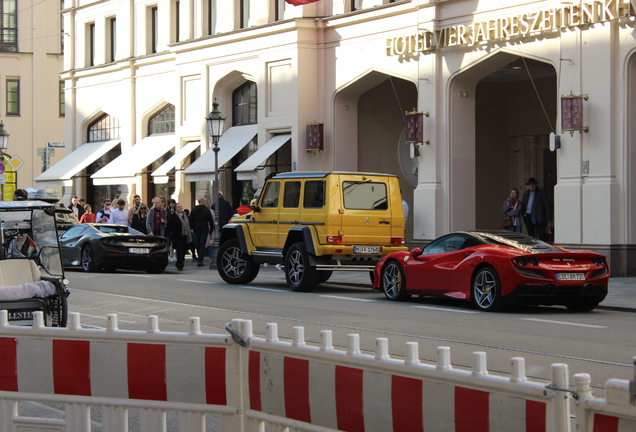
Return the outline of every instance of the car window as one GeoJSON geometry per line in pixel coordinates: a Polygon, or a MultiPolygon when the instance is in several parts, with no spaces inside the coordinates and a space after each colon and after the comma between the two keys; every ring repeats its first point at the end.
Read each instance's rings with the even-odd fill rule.
{"type": "Polygon", "coordinates": [[[343,184],[343,190],[344,206],[347,209],[362,210],[387,210],[388,206],[387,189],[386,184],[377,182],[345,181],[343,184]]]}
{"type": "Polygon", "coordinates": [[[301,183],[300,181],[289,181],[285,182],[284,191],[284,198],[283,207],[288,208],[297,208],[299,204],[300,195],[301,183]]]}
{"type": "Polygon", "coordinates": [[[280,188],[280,182],[273,181],[268,182],[261,203],[261,207],[266,207],[273,208],[278,207],[278,203],[280,188]]]}
{"type": "Polygon", "coordinates": [[[55,212],[55,217],[57,222],[66,223],[77,224],[77,221],[71,212],[55,212]]]}
{"type": "Polygon", "coordinates": [[[466,236],[458,234],[451,234],[438,239],[426,246],[422,252],[424,255],[445,253],[460,250],[466,247],[465,244],[467,239],[466,236]]]}
{"type": "Polygon", "coordinates": [[[100,225],[95,225],[94,227],[101,232],[106,233],[128,233],[130,229],[126,226],[101,225],[100,225]]]}
{"type": "Polygon", "coordinates": [[[86,227],[81,225],[78,225],[71,228],[64,233],[61,237],[63,239],[76,237],[80,235],[85,231],[86,227]]]}
{"type": "Polygon", "coordinates": [[[305,186],[303,200],[303,208],[321,208],[324,206],[325,188],[325,181],[306,181],[305,186]]]}

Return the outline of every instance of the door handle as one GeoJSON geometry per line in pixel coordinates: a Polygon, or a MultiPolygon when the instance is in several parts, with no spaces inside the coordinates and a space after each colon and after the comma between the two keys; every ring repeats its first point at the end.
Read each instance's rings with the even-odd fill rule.
{"type": "Polygon", "coordinates": [[[387,220],[380,220],[379,223],[381,224],[385,224],[390,225],[391,222],[387,220]]]}

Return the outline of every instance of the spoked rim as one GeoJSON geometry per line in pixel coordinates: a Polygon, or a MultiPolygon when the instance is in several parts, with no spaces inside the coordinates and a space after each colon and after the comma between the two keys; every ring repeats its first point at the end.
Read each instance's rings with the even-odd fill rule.
{"type": "Polygon", "coordinates": [[[496,280],[494,275],[489,271],[484,270],[479,273],[475,279],[473,288],[475,301],[480,308],[486,309],[492,306],[495,301],[496,291],[496,280]]]}
{"type": "Polygon", "coordinates": [[[301,252],[294,249],[289,256],[287,273],[288,272],[290,282],[295,285],[299,284],[302,279],[304,272],[304,265],[301,252]]]}
{"type": "Polygon", "coordinates": [[[92,255],[91,251],[89,247],[85,247],[82,251],[82,267],[84,271],[88,271],[90,269],[92,261],[92,255]]]}
{"type": "Polygon", "coordinates": [[[238,248],[230,247],[223,253],[222,257],[222,268],[226,275],[232,278],[238,278],[244,274],[247,268],[247,262],[242,256],[242,251],[238,248]]]}
{"type": "Polygon", "coordinates": [[[397,297],[400,292],[402,285],[402,276],[398,265],[394,263],[389,263],[386,267],[383,273],[382,279],[382,283],[384,291],[387,297],[393,299],[397,297]]]}

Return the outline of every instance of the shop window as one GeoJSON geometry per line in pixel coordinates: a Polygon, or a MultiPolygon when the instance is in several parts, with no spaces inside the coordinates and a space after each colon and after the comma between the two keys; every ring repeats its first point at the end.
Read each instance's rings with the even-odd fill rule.
{"type": "Polygon", "coordinates": [[[117,139],[120,137],[120,127],[118,119],[107,114],[104,114],[90,125],[88,129],[88,142],[103,141],[117,139]]]}
{"type": "Polygon", "coordinates": [[[2,184],[0,184],[0,201],[13,201],[13,194],[17,188],[17,173],[9,162],[11,160],[11,156],[3,153],[0,155],[0,159],[5,165],[5,173],[4,171],[5,182],[2,184]]]}
{"type": "Polygon", "coordinates": [[[20,79],[6,79],[6,115],[20,115],[20,79]]]}
{"type": "Polygon", "coordinates": [[[17,10],[16,6],[17,0],[2,0],[0,3],[0,52],[17,52],[17,10]]]}
{"type": "Polygon", "coordinates": [[[165,107],[160,111],[152,117],[150,118],[149,123],[148,135],[158,134],[175,133],[175,106],[171,104],[165,107]]]}
{"type": "Polygon", "coordinates": [[[256,84],[252,82],[248,82],[233,92],[233,126],[241,125],[252,124],[257,124],[257,88],[256,84]]]}

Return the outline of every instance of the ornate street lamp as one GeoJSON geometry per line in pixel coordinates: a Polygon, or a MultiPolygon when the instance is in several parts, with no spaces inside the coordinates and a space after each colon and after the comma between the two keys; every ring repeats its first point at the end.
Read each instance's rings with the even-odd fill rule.
{"type": "Polygon", "coordinates": [[[207,125],[209,134],[213,141],[213,149],[215,157],[215,169],[214,192],[213,190],[215,207],[215,235],[213,245],[213,256],[210,264],[210,268],[216,268],[216,257],[220,233],[219,226],[219,199],[218,194],[219,188],[218,184],[219,180],[218,154],[219,150],[218,144],[224,130],[224,123],[226,119],[218,109],[218,104],[215,99],[213,103],[213,110],[206,118],[207,125]]]}
{"type": "Polygon", "coordinates": [[[8,145],[9,135],[4,128],[4,124],[1,120],[0,123],[0,153],[4,153],[6,150],[8,145]]]}

